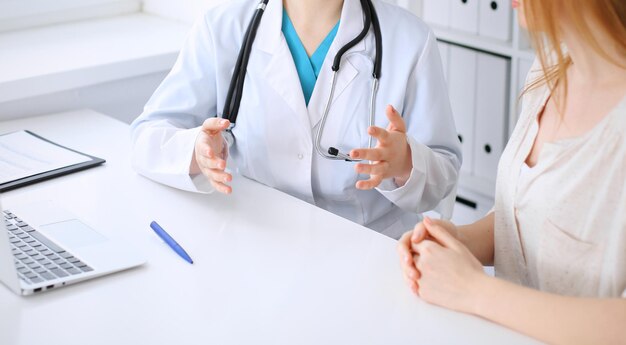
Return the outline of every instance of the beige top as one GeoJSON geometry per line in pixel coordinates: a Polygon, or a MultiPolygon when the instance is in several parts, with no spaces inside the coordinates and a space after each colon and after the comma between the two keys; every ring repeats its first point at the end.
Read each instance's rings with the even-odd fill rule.
{"type": "MultiPolygon", "coordinates": [[[[538,164],[532,168],[524,167],[525,161],[531,150],[538,132],[537,116],[543,108],[550,93],[546,86],[526,94],[522,101],[522,113],[500,161],[496,188],[495,217],[495,271],[497,276],[519,284],[545,291],[564,295],[594,297],[626,297],[626,97],[593,129],[580,137],[544,144],[538,164]]],[[[528,79],[535,78],[538,72],[533,72],[528,79]]]]}

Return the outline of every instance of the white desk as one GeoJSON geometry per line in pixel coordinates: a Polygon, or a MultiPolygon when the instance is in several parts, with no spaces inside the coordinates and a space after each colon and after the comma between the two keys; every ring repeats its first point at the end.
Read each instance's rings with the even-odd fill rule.
{"type": "Polygon", "coordinates": [[[196,195],[161,186],[135,174],[130,166],[128,125],[91,111],[79,111],[0,123],[0,132],[26,128],[59,143],[107,159],[103,166],[6,193],[2,196],[5,207],[25,202],[50,199],[81,216],[85,221],[110,237],[123,237],[135,243],[149,260],[147,266],[30,297],[18,297],[2,286],[0,290],[0,344],[380,344],[484,344],[488,343],[525,344],[535,341],[478,318],[453,312],[427,304],[412,295],[402,280],[394,240],[279,192],[242,178],[235,178],[233,195],[196,195]],[[155,219],[186,248],[197,263],[188,265],[155,236],[148,226],[155,219]]]}

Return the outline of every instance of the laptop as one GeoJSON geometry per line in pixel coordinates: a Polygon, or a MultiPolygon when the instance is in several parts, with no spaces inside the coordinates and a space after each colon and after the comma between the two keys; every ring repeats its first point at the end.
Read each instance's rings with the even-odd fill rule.
{"type": "Polygon", "coordinates": [[[54,289],[97,277],[139,266],[145,263],[144,258],[124,242],[111,240],[91,227],[69,212],[51,202],[41,202],[7,210],[0,209],[1,224],[0,231],[0,281],[16,294],[29,295],[54,289]]]}

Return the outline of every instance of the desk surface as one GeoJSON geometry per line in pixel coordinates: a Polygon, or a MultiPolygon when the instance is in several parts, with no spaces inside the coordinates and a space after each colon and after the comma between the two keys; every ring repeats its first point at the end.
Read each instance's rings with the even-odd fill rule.
{"type": "Polygon", "coordinates": [[[27,129],[59,143],[108,160],[103,166],[2,194],[4,207],[32,201],[52,200],[77,214],[89,224],[109,237],[124,238],[138,246],[148,259],[146,266],[30,297],[18,297],[2,286],[0,290],[0,344],[346,344],[404,344],[497,343],[518,344],[535,343],[531,339],[476,317],[460,314],[427,304],[411,294],[402,280],[394,240],[277,191],[240,177],[235,178],[232,196],[192,194],[159,185],[134,173],[130,167],[129,130],[127,125],[97,113],[86,110],[0,123],[0,132],[27,129]],[[186,248],[196,262],[188,265],[154,235],[148,226],[155,219],[186,248]]]}

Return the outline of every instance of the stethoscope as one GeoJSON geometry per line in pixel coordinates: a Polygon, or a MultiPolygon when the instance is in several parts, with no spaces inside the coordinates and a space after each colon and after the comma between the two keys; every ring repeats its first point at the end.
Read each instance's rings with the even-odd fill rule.
{"type": "MultiPolygon", "coordinates": [[[[346,52],[364,39],[372,26],[375,37],[375,60],[372,74],[373,78],[369,108],[369,126],[374,126],[374,110],[381,72],[383,48],[379,20],[371,0],[360,0],[364,15],[364,26],[360,34],[340,49],[335,56],[332,67],[332,84],[329,98],[315,136],[314,146],[318,154],[328,159],[356,162],[361,160],[352,159],[348,154],[340,152],[336,147],[323,148],[321,144],[324,129],[334,95],[338,73],[340,68],[341,59],[346,52]]],[[[245,80],[245,75],[250,56],[252,46],[261,20],[269,0],[261,0],[253,16],[244,36],[243,43],[240,49],[231,80],[224,107],[222,118],[228,119],[231,124],[228,130],[233,141],[232,130],[236,124],[245,80]]],[[[368,143],[368,148],[372,148],[372,138],[370,137],[368,143]]]]}

